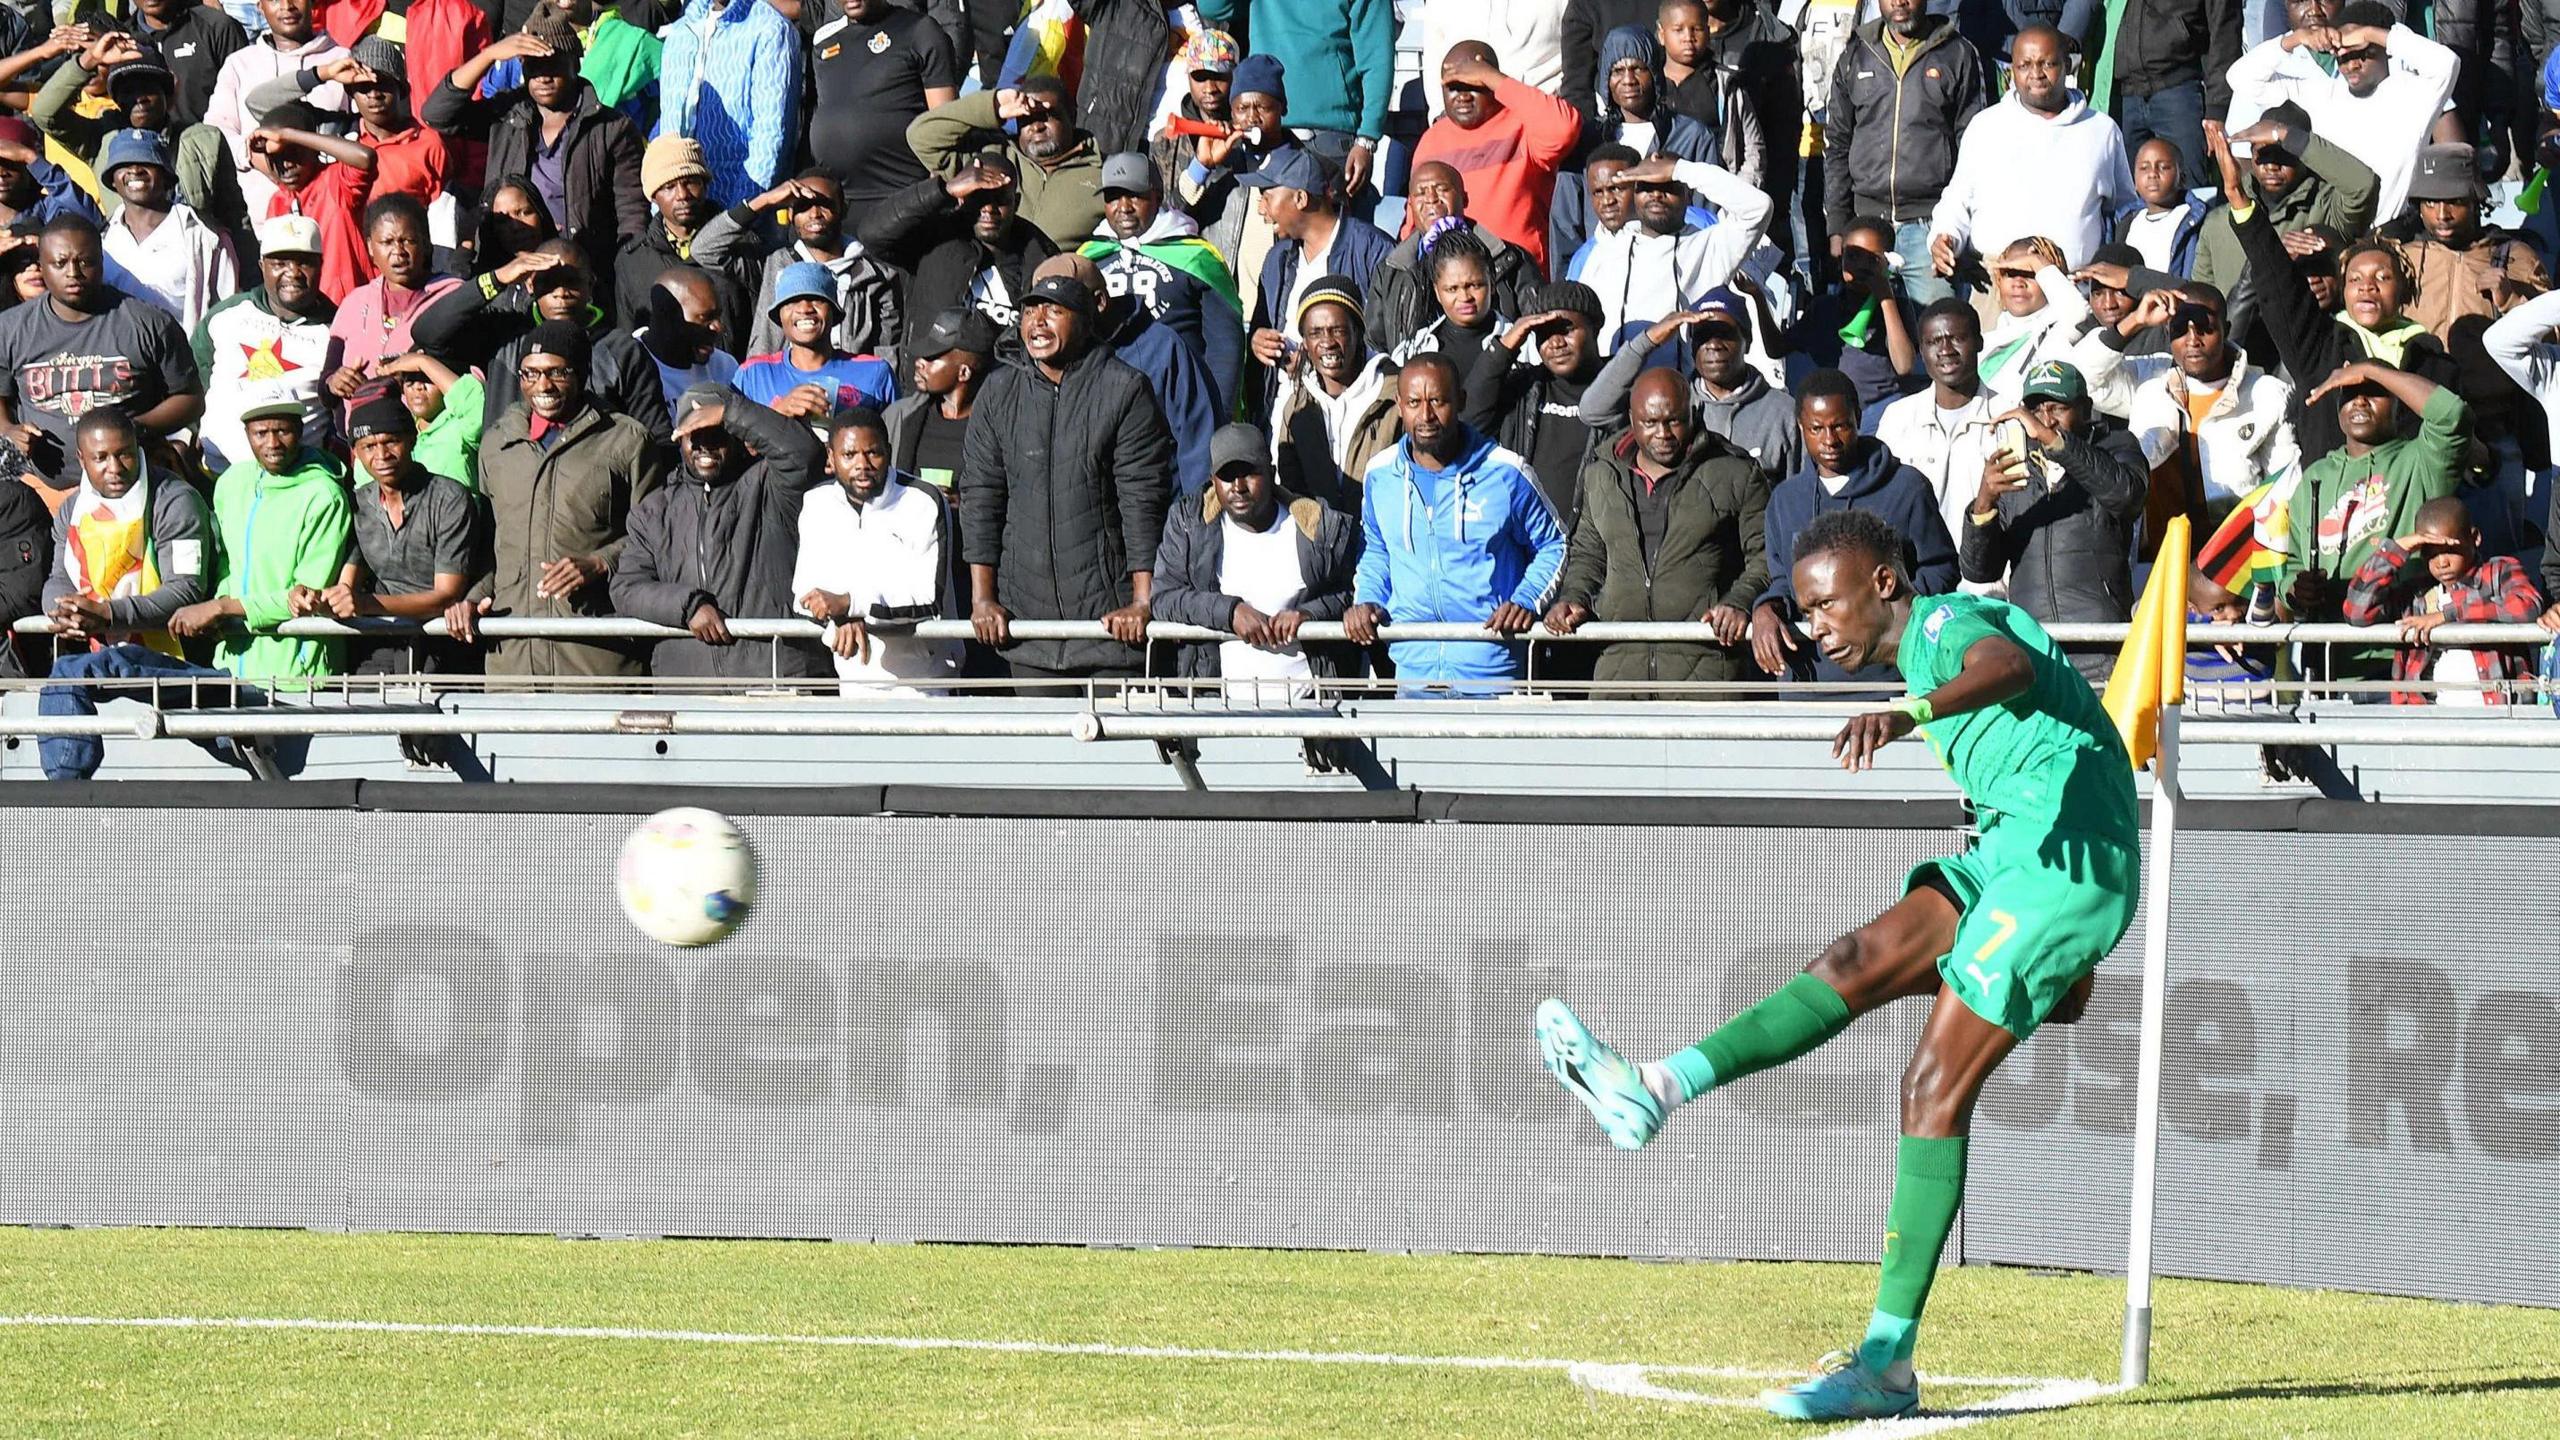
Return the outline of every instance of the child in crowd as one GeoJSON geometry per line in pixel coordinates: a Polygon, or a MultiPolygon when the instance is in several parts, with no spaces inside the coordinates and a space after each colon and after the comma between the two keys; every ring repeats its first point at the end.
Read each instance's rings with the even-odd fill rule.
{"type": "Polygon", "coordinates": [[[2480,559],[2481,538],[2462,499],[2448,496],[2422,505],[2412,534],[2382,541],[2350,580],[2343,608],[2347,623],[2362,625],[2397,623],[2402,644],[2393,667],[2393,680],[2406,684],[2433,682],[2433,694],[2418,689],[2394,690],[2392,703],[2476,706],[2509,703],[2508,682],[2523,680],[2531,671],[2531,660],[2521,647],[2437,648],[2431,636],[2443,624],[2529,623],[2541,612],[2543,600],[2522,565],[2511,556],[2480,559]]]}

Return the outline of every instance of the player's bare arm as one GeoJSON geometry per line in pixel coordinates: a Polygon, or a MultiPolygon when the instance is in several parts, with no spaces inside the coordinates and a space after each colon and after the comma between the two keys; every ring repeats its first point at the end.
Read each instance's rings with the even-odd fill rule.
{"type": "Polygon", "coordinates": [[[1904,701],[1887,708],[1852,718],[1835,739],[1831,752],[1845,769],[1855,772],[1871,768],[1875,753],[1891,741],[1909,735],[1921,724],[1937,718],[1950,718],[2011,701],[2029,691],[2035,678],[2032,663],[2024,649],[2001,637],[1984,637],[1967,648],[1959,675],[1926,696],[1904,701]]]}

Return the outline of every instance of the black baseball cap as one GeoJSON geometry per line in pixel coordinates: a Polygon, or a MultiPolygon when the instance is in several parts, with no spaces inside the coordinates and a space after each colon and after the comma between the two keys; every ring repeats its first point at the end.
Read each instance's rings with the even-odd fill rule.
{"type": "Polygon", "coordinates": [[[1035,303],[1052,304],[1089,318],[1097,311],[1097,301],[1091,289],[1072,275],[1054,274],[1040,280],[1030,287],[1022,303],[1024,309],[1035,303]]]}
{"type": "Polygon", "coordinates": [[[934,359],[956,349],[980,355],[993,355],[998,341],[996,326],[990,318],[976,308],[956,307],[941,312],[907,351],[912,358],[934,359]]]}

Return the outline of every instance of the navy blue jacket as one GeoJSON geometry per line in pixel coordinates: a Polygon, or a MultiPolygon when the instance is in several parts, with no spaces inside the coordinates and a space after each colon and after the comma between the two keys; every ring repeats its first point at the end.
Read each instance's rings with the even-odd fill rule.
{"type": "MultiPolygon", "coordinates": [[[[1918,595],[1946,593],[1958,588],[1958,555],[1941,517],[1935,492],[1923,474],[1897,460],[1883,443],[1868,437],[1846,485],[1837,496],[1823,489],[1811,462],[1773,490],[1766,510],[1765,539],[1771,579],[1758,603],[1775,604],[1790,622],[1797,618],[1792,573],[1796,537],[1821,513],[1849,509],[1863,510],[1884,520],[1907,540],[1906,560],[1918,595]]],[[[1898,674],[1890,664],[1872,666],[1852,674],[1830,664],[1799,635],[1793,676],[1796,680],[1897,682],[1898,674]]]]}
{"type": "Polygon", "coordinates": [[[1186,498],[1198,495],[1209,483],[1209,439],[1222,422],[1216,388],[1206,362],[1184,337],[1128,298],[1113,297],[1104,324],[1119,323],[1109,331],[1108,344],[1115,357],[1145,377],[1175,442],[1174,496],[1186,498]]]}
{"type": "MultiPolygon", "coordinates": [[[[1377,272],[1395,247],[1396,239],[1366,222],[1342,215],[1327,261],[1328,272],[1345,276],[1362,296],[1367,294],[1377,272]]],[[[1272,245],[1263,263],[1248,330],[1273,329],[1288,332],[1294,317],[1281,314],[1298,279],[1301,254],[1297,241],[1283,240],[1272,245]]],[[[1272,389],[1276,384],[1276,371],[1265,369],[1259,400],[1266,409],[1272,389]]]]}

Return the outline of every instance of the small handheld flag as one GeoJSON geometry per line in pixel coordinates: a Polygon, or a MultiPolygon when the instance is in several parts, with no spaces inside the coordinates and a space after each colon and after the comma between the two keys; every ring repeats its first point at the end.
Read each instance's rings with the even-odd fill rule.
{"type": "Polygon", "coordinates": [[[2186,595],[2191,555],[2191,526],[2182,515],[2169,523],[2103,698],[2104,706],[2117,725],[2136,771],[2148,767],[2157,753],[2162,707],[2182,704],[2184,693],[2187,612],[2186,595]]]}

